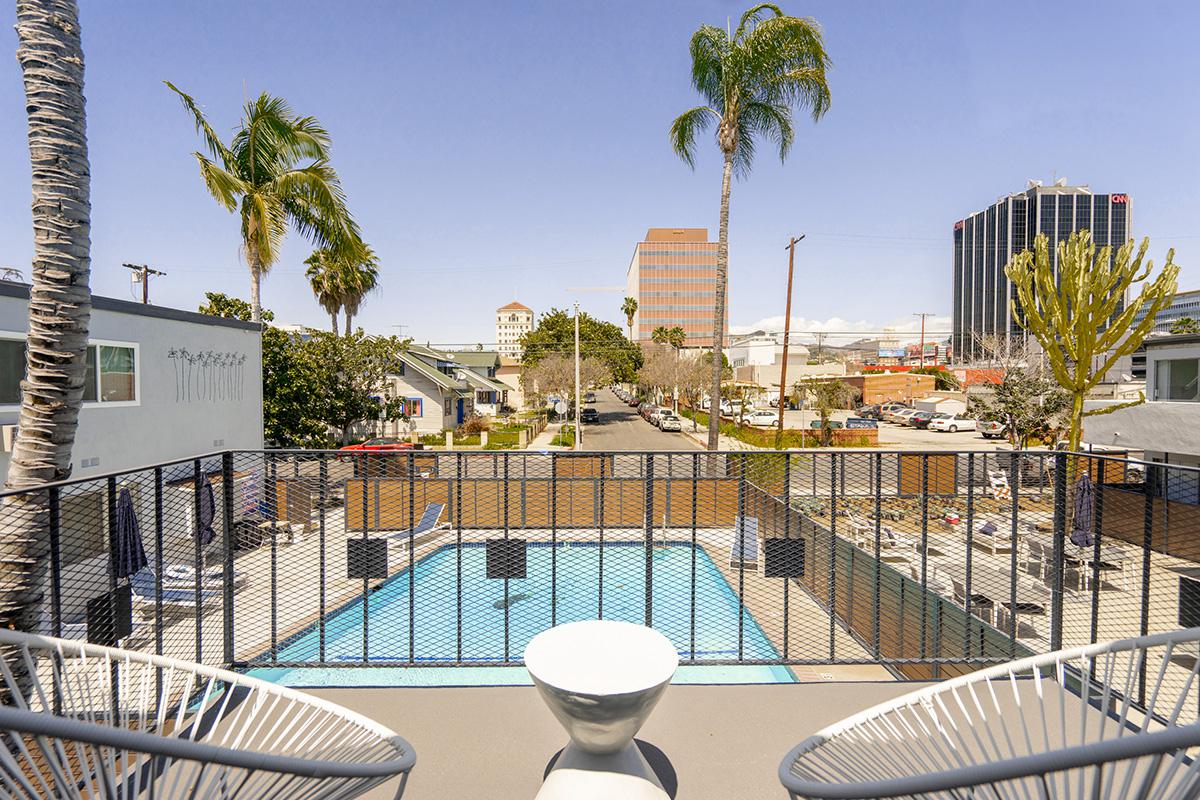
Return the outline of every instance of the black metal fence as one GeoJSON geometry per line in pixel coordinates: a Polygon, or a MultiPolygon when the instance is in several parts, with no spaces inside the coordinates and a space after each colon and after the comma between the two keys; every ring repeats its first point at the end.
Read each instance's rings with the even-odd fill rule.
{"type": "Polygon", "coordinates": [[[526,642],[541,629],[579,619],[620,619],[652,625],[673,640],[685,663],[760,665],[878,664],[905,678],[941,678],[1036,651],[1200,624],[1200,474],[1195,469],[1097,456],[1034,452],[839,452],[633,453],[229,451],[0,497],[0,533],[14,533],[31,514],[44,514],[49,551],[42,631],[234,667],[497,665],[519,663],[526,642]]]}

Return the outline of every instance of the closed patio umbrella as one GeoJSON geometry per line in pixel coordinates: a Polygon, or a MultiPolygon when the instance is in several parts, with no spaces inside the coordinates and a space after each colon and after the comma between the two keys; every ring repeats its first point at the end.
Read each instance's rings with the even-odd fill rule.
{"type": "Polygon", "coordinates": [[[215,500],[213,486],[205,474],[199,487],[200,495],[198,527],[197,533],[203,546],[207,546],[215,536],[213,525],[215,514],[215,500]]]}
{"type": "Polygon", "coordinates": [[[122,488],[118,496],[116,512],[116,525],[114,547],[116,567],[117,578],[127,578],[138,572],[148,564],[129,488],[122,488]]]}
{"type": "Polygon", "coordinates": [[[1072,543],[1079,546],[1088,546],[1094,544],[1093,527],[1094,487],[1091,478],[1085,470],[1081,475],[1075,486],[1072,531],[1070,537],[1072,543]]]}

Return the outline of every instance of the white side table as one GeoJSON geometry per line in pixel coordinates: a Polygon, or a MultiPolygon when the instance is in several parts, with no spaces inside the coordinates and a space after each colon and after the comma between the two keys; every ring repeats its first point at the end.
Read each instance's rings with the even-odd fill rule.
{"type": "Polygon", "coordinates": [[[616,798],[661,800],[669,797],[633,739],[661,697],[678,666],[678,653],[665,636],[646,626],[614,621],[581,621],[552,628],[537,635],[526,648],[523,659],[543,699],[570,736],[570,742],[560,754],[537,796],[538,800],[616,798]]]}

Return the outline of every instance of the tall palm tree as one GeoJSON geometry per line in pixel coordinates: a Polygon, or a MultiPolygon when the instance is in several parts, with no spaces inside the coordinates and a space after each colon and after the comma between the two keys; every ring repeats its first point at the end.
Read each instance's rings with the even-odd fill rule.
{"type": "MultiPolygon", "coordinates": [[[[76,0],[17,0],[18,57],[24,80],[32,172],[34,251],[30,292],[26,363],[18,430],[6,483],[7,489],[25,489],[70,476],[71,454],[86,376],[86,347],[90,314],[90,173],[85,126],[84,67],[76,0]]],[[[36,630],[49,545],[49,497],[44,491],[7,498],[4,535],[0,540],[0,626],[26,630],[36,630]]]]}
{"type": "Polygon", "coordinates": [[[371,249],[364,246],[363,257],[348,258],[331,249],[317,249],[305,262],[307,266],[306,273],[315,296],[324,310],[331,315],[333,333],[338,334],[338,312],[345,310],[345,334],[349,335],[352,330],[352,319],[357,313],[366,295],[375,289],[378,283],[378,262],[371,249]]]}
{"type": "MultiPolygon", "coordinates": [[[[728,267],[728,227],[731,178],[736,171],[741,177],[749,174],[757,137],[765,136],[777,145],[781,159],[785,159],[794,139],[792,107],[807,108],[815,122],[823,116],[832,102],[825,75],[830,63],[818,24],[812,19],[787,16],[775,5],[763,3],[746,11],[734,32],[703,24],[691,38],[692,82],[707,104],[683,112],[671,125],[670,139],[675,152],[690,166],[694,166],[697,134],[716,124],[716,139],[724,161],[722,181],[714,311],[712,399],[719,404],[721,364],[719,356],[723,346],[728,267]]],[[[719,422],[715,413],[709,419],[708,449],[717,449],[719,422]]]]}
{"type": "Polygon", "coordinates": [[[624,298],[621,309],[626,318],[630,341],[634,340],[633,330],[634,318],[638,309],[638,302],[636,298],[629,296],[624,298]]]}
{"type": "Polygon", "coordinates": [[[166,81],[166,85],[180,97],[186,110],[190,113],[211,157],[194,152],[205,187],[219,204],[241,217],[242,246],[251,275],[252,321],[261,319],[260,286],[262,277],[278,260],[279,250],[289,224],[317,247],[330,248],[349,254],[360,254],[363,247],[359,232],[347,208],[339,178],[329,162],[330,136],[314,117],[298,117],[285,100],[265,93],[245,104],[241,124],[228,145],[217,136],[192,97],[166,81]]]}

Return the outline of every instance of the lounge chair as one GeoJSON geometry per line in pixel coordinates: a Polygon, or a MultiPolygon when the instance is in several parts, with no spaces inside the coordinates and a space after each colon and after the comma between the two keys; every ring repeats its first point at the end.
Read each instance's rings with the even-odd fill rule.
{"type": "Polygon", "coordinates": [[[984,516],[976,524],[973,533],[973,543],[987,550],[993,555],[1001,553],[1011,553],[1013,545],[1013,536],[1011,526],[1011,521],[991,516],[984,516]]]}
{"type": "Polygon", "coordinates": [[[447,505],[440,503],[429,503],[426,507],[414,528],[398,531],[387,538],[394,540],[406,540],[427,534],[440,529],[449,527],[449,523],[439,521],[447,505]]]}
{"type": "MultiPolygon", "coordinates": [[[[190,564],[174,564],[165,566],[162,572],[164,588],[177,589],[193,589],[196,579],[196,569],[190,564]]],[[[202,588],[220,588],[225,579],[225,571],[223,566],[218,565],[202,569],[202,588]]],[[[245,573],[234,569],[232,576],[234,589],[240,588],[245,584],[247,579],[245,573]]]]}
{"type": "Polygon", "coordinates": [[[758,520],[754,517],[748,517],[736,516],[734,526],[734,540],[731,548],[730,559],[730,569],[749,569],[756,572],[759,567],[759,551],[758,520]]]}
{"type": "MultiPolygon", "coordinates": [[[[145,614],[152,614],[156,603],[156,582],[154,573],[147,568],[136,573],[129,578],[133,607],[145,614]]],[[[183,586],[178,584],[172,585],[164,580],[162,588],[162,603],[164,610],[194,611],[196,606],[197,592],[194,584],[183,586]]],[[[202,608],[219,599],[223,593],[219,588],[201,588],[199,595],[202,608]]]]}

